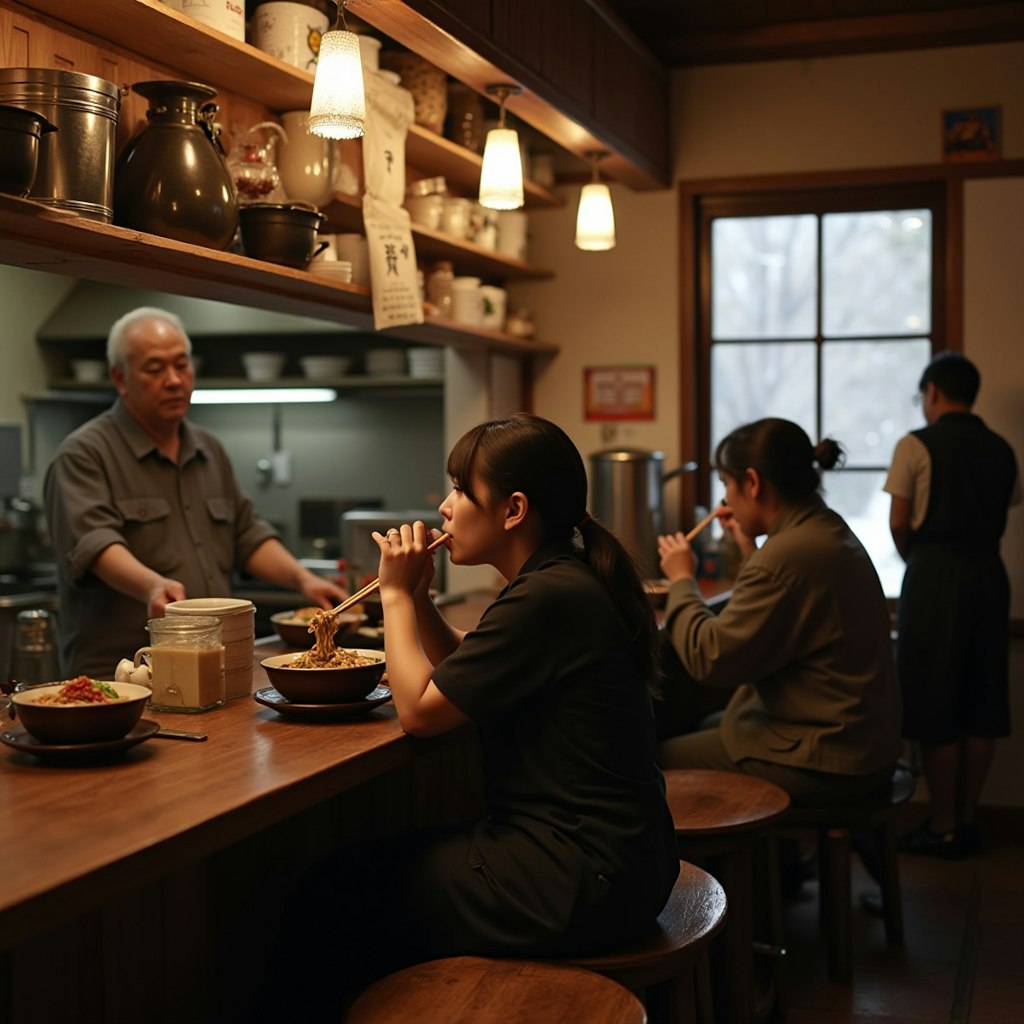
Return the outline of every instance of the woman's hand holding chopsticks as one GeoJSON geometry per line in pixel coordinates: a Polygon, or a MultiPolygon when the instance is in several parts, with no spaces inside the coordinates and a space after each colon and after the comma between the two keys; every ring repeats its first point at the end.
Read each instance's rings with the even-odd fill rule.
{"type": "Polygon", "coordinates": [[[732,512],[722,502],[687,533],[678,532],[658,537],[658,550],[662,572],[665,578],[671,582],[681,579],[693,579],[696,575],[696,558],[690,542],[704,529],[716,519],[732,512]]]}

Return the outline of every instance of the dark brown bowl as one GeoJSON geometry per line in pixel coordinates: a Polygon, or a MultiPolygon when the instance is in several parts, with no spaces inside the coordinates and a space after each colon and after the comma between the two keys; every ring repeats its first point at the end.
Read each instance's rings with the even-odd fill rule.
{"type": "Polygon", "coordinates": [[[34,111],[10,105],[0,105],[0,192],[22,197],[29,195],[37,173],[39,152],[39,141],[42,135],[57,130],[47,119],[34,111]]]}
{"type": "Polygon", "coordinates": [[[148,687],[136,684],[115,682],[109,683],[120,695],[129,698],[122,702],[105,704],[51,705],[37,703],[40,697],[58,692],[64,683],[57,683],[34,687],[14,694],[12,698],[17,717],[28,732],[41,742],[55,744],[93,743],[123,738],[137,724],[152,693],[148,687]]]}
{"type": "MultiPolygon", "coordinates": [[[[314,644],[314,635],[308,631],[309,616],[305,613],[320,610],[310,608],[275,613],[270,617],[274,630],[285,643],[298,649],[311,649],[314,644]]],[[[336,616],[338,628],[335,634],[335,643],[339,642],[338,638],[354,633],[367,622],[367,616],[361,613],[344,612],[336,616]]]]}
{"type": "Polygon", "coordinates": [[[648,579],[644,581],[644,590],[653,608],[657,610],[664,609],[666,605],[669,586],[667,580],[661,579],[648,579]]]}
{"type": "Polygon", "coordinates": [[[355,702],[367,696],[379,683],[385,667],[384,652],[377,650],[352,648],[356,653],[373,659],[372,663],[348,668],[296,668],[289,666],[296,656],[293,652],[262,659],[261,663],[273,687],[289,701],[296,704],[333,704],[355,702]]]}
{"type": "Polygon", "coordinates": [[[317,230],[326,218],[310,205],[298,204],[255,204],[241,205],[239,212],[239,218],[242,246],[246,256],[300,269],[306,269],[313,258],[326,244],[317,245],[317,230]]]}

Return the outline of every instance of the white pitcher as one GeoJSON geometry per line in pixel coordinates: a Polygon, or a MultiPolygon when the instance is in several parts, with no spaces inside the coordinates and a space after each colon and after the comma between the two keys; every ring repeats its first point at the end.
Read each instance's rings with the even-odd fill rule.
{"type": "Polygon", "coordinates": [[[327,203],[333,194],[331,172],[331,147],[328,140],[308,132],[308,110],[284,112],[281,119],[289,141],[279,144],[278,168],[283,188],[289,199],[306,201],[321,206],[327,203]]]}

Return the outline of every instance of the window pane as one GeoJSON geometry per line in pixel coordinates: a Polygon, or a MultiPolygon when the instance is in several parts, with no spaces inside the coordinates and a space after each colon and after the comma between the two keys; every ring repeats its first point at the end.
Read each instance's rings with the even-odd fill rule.
{"type": "Polygon", "coordinates": [[[817,256],[816,217],[812,215],[742,218],[717,218],[711,226],[712,278],[712,316],[711,335],[713,339],[790,338],[813,337],[816,332],[816,270],[817,256]]]}
{"type": "Polygon", "coordinates": [[[828,504],[844,518],[866,549],[874,564],[887,597],[895,597],[899,595],[905,565],[896,551],[889,529],[890,496],[882,490],[886,474],[882,472],[840,470],[824,474],[824,495],[828,504]]]}
{"type": "Polygon", "coordinates": [[[816,390],[815,346],[812,342],[767,344],[747,343],[712,345],[711,382],[712,427],[711,432],[712,455],[719,440],[738,426],[768,416],[785,417],[798,423],[815,439],[816,390]]]}
{"type": "Polygon", "coordinates": [[[826,214],[823,219],[823,331],[825,336],[862,336],[924,334],[930,333],[931,257],[931,212],[927,209],[826,214]]]}
{"type": "Polygon", "coordinates": [[[911,403],[921,374],[931,355],[929,340],[908,340],[825,342],[823,353],[823,433],[840,442],[846,450],[847,466],[888,466],[895,444],[905,433],[922,425],[920,410],[911,403]]]}

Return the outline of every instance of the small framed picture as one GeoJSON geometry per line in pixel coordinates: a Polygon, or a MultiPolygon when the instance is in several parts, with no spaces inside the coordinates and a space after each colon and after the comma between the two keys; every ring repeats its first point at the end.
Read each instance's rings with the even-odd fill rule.
{"type": "Polygon", "coordinates": [[[655,409],[655,368],[651,366],[584,367],[584,415],[586,421],[653,420],[655,409]]]}
{"type": "Polygon", "coordinates": [[[1000,106],[944,111],[942,115],[942,150],[944,162],[970,162],[996,160],[1000,158],[1001,140],[1000,117],[1000,106]]]}

